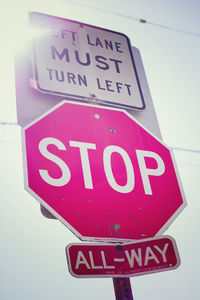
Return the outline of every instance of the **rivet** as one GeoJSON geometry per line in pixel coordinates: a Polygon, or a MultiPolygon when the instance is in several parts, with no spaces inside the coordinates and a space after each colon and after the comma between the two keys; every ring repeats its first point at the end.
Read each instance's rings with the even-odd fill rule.
{"type": "Polygon", "coordinates": [[[97,119],[101,118],[99,117],[101,116],[97,113],[93,115],[95,116],[94,117],[97,119]]]}
{"type": "Polygon", "coordinates": [[[90,100],[93,101],[96,99],[96,95],[94,94],[90,94],[90,100]]]}
{"type": "Polygon", "coordinates": [[[113,228],[117,234],[119,232],[120,226],[119,224],[113,224],[113,228]]]}
{"type": "Polygon", "coordinates": [[[110,132],[116,133],[116,130],[114,128],[110,127],[110,132]]]}
{"type": "Polygon", "coordinates": [[[123,252],[123,247],[121,245],[117,245],[116,248],[116,250],[121,252],[122,250],[123,252]]]}

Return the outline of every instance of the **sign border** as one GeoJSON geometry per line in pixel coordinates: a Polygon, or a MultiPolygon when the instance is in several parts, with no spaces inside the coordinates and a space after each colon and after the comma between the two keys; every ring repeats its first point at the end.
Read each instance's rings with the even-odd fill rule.
{"type": "MultiPolygon", "coordinates": [[[[52,18],[79,24],[83,26],[86,26],[105,31],[124,36],[126,38],[130,56],[132,62],[133,68],[141,100],[142,107],[141,105],[141,107],[130,105],[122,104],[106,100],[95,98],[78,95],[76,95],[68,93],[63,93],[51,90],[47,90],[40,87],[38,78],[39,80],[38,70],[36,65],[37,65],[36,53],[34,45],[34,38],[33,41],[33,71],[34,79],[36,80],[37,84],[38,90],[43,93],[52,95],[56,95],[64,97],[70,97],[70,101],[73,98],[77,98],[73,100],[75,100],[79,99],[80,100],[89,102],[91,101],[95,103],[99,103],[110,106],[113,106],[126,109],[132,109],[140,111],[144,110],[146,106],[138,74],[131,47],[131,45],[129,37],[123,33],[118,32],[113,30],[111,30],[96,26],[64,18],[41,13],[32,11],[34,12],[29,12],[29,18],[31,26],[31,19],[33,15],[39,15],[52,18]]],[[[105,98],[109,99],[109,96],[105,98]]]]}

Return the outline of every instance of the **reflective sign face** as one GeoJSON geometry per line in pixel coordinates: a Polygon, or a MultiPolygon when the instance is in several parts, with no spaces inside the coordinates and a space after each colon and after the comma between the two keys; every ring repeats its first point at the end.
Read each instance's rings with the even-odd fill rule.
{"type": "Polygon", "coordinates": [[[36,33],[34,39],[34,74],[39,90],[45,93],[66,95],[71,98],[74,97],[87,101],[94,101],[99,102],[137,109],[144,109],[145,106],[141,89],[128,37],[123,34],[109,30],[92,26],[85,24],[37,13],[30,13],[30,20],[36,33]]]}
{"type": "Polygon", "coordinates": [[[126,277],[135,276],[170,270],[177,268],[180,264],[180,260],[175,241],[170,236],[162,236],[162,237],[150,239],[142,240],[138,242],[134,242],[127,244],[100,244],[102,243],[94,244],[71,244],[66,247],[66,252],[69,270],[71,274],[75,277],[126,277]]]}
{"type": "Polygon", "coordinates": [[[122,110],[68,102],[63,101],[38,119],[28,125],[23,129],[25,178],[25,186],[28,191],[80,238],[84,240],[119,240],[140,239],[153,236],[164,231],[185,206],[184,197],[171,152],[165,145],[145,129],[126,112],[122,110]]]}

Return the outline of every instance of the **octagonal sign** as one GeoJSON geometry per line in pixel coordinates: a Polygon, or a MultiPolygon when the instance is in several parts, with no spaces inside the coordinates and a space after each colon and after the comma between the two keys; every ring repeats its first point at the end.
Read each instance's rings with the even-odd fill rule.
{"type": "Polygon", "coordinates": [[[169,148],[149,132],[130,115],[125,110],[63,101],[45,114],[23,128],[23,149],[25,173],[25,189],[82,240],[122,241],[152,237],[162,233],[182,210],[186,204],[172,154],[169,148]]]}

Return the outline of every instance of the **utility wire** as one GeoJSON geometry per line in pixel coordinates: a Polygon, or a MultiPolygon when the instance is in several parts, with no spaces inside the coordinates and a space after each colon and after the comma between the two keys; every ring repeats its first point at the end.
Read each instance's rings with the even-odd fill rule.
{"type": "Polygon", "coordinates": [[[65,2],[69,2],[69,3],[84,7],[98,11],[99,11],[112,15],[117,16],[128,19],[145,24],[145,23],[150,25],[162,28],[168,30],[177,32],[183,34],[189,35],[195,37],[200,37],[200,33],[195,33],[187,31],[173,27],[160,24],[149,21],[141,18],[137,18],[127,15],[122,14],[108,10],[100,8],[99,8],[89,5],[74,1],[66,0],[62,0],[65,2]]]}
{"type": "MultiPolygon", "coordinates": [[[[172,149],[178,151],[191,152],[196,153],[200,153],[200,150],[186,148],[176,147],[169,147],[172,149]]],[[[18,126],[18,124],[13,122],[4,122],[0,121],[0,125],[13,125],[18,126]]],[[[7,143],[7,141],[0,140],[0,143],[7,143]]]]}
{"type": "Polygon", "coordinates": [[[200,150],[191,149],[176,147],[170,147],[174,150],[187,152],[200,153],[200,150]]]}
{"type": "Polygon", "coordinates": [[[0,121],[0,125],[19,125],[16,123],[12,122],[8,122],[0,121]]]}
{"type": "Polygon", "coordinates": [[[12,141],[0,140],[0,145],[1,143],[8,144],[18,144],[18,142],[16,141],[12,141]]]}

